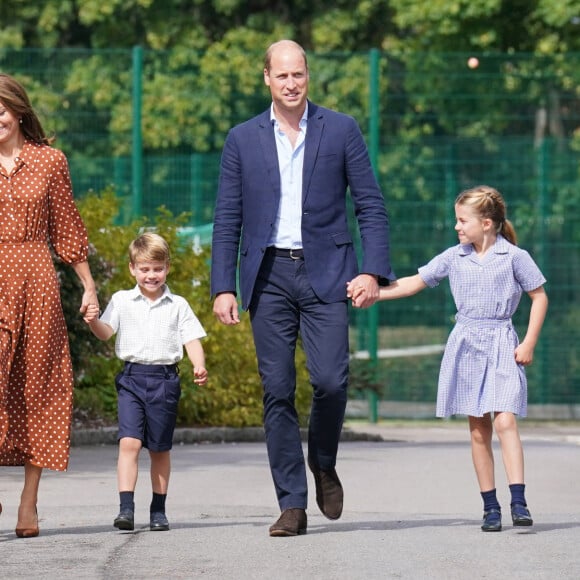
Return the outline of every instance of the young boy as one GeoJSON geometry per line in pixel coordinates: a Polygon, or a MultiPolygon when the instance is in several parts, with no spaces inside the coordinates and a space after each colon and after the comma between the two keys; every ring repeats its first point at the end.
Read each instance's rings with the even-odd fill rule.
{"type": "Polygon", "coordinates": [[[120,500],[120,512],[114,521],[114,527],[123,530],[134,530],[134,494],[138,473],[138,458],[142,446],[149,450],[151,462],[151,477],[153,496],[150,508],[150,530],[163,531],[170,529],[165,512],[165,504],[170,473],[170,452],[181,390],[177,364],[183,357],[183,346],[192,363],[195,383],[201,385],[207,381],[204,352],[200,340],[206,333],[185,299],[171,293],[165,282],[169,270],[170,256],[168,244],[162,237],[153,233],[143,233],[129,245],[129,268],[138,285],[131,290],[122,290],[115,293],[100,319],[97,312],[90,311],[87,315],[91,331],[98,339],[107,340],[116,333],[115,351],[118,357],[126,362],[124,368],[115,378],[118,395],[119,451],[117,471],[120,500]]]}

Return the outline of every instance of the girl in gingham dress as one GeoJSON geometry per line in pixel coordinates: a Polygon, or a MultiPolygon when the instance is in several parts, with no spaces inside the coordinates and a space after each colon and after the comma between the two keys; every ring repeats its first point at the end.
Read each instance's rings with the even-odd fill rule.
{"type": "MultiPolygon", "coordinates": [[[[402,278],[380,289],[380,300],[389,300],[411,296],[428,287],[434,287],[447,276],[457,309],[456,324],[448,339],[440,370],[437,401],[437,417],[446,417],[457,414],[468,415],[473,461],[484,505],[482,531],[501,531],[501,509],[496,496],[492,439],[494,425],[499,439],[511,495],[511,517],[514,526],[531,526],[533,522],[525,498],[523,451],[515,415],[527,416],[527,385],[524,367],[532,363],[534,351],[547,310],[548,300],[543,285],[546,280],[528,253],[517,246],[515,230],[506,216],[505,202],[499,192],[488,186],[483,185],[462,192],[455,201],[456,229],[460,243],[444,251],[418,270],[419,274],[402,278]],[[524,291],[531,297],[531,307],[527,332],[520,343],[511,321],[524,291]]],[[[363,290],[349,284],[348,293],[356,307],[363,290]]]]}

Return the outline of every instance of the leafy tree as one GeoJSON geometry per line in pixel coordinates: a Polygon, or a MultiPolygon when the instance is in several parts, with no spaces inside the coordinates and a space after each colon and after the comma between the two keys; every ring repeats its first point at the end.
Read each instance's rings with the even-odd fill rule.
{"type": "MultiPolygon", "coordinates": [[[[81,151],[94,157],[129,156],[132,144],[132,47],[139,45],[145,48],[142,125],[145,154],[173,155],[219,151],[229,127],[261,110],[269,100],[262,81],[261,58],[265,45],[280,37],[294,37],[309,50],[313,77],[312,95],[319,103],[353,114],[365,129],[368,116],[368,48],[381,49],[381,132],[385,135],[397,135],[409,141],[431,136],[454,135],[479,138],[489,134],[520,134],[543,129],[515,121],[509,98],[498,100],[497,95],[527,94],[529,115],[548,118],[545,131],[559,138],[571,130],[563,126],[562,111],[568,106],[578,80],[577,66],[560,55],[580,49],[579,19],[575,0],[379,0],[364,0],[272,2],[228,0],[130,0],[85,0],[77,3],[58,0],[40,0],[33,4],[18,2],[0,4],[3,29],[0,33],[0,48],[101,49],[99,53],[43,51],[35,56],[45,63],[27,79],[37,100],[35,84],[40,84],[38,100],[63,138],[63,146],[71,155],[81,151]],[[478,70],[469,70],[465,62],[470,54],[480,57],[478,70]],[[84,110],[83,118],[72,115],[77,110],[84,110]]],[[[13,52],[0,62],[16,72],[21,68],[13,52]]]]}
{"type": "MultiPolygon", "coordinates": [[[[577,252],[568,249],[580,236],[573,220],[580,198],[577,156],[580,147],[580,105],[577,88],[580,84],[580,23],[577,0],[303,0],[265,2],[261,0],[83,0],[78,2],[58,0],[0,2],[0,69],[15,75],[24,82],[48,129],[59,136],[58,143],[68,154],[76,183],[99,192],[112,182],[120,199],[119,217],[111,217],[105,230],[121,220],[138,229],[144,222],[131,222],[127,201],[132,188],[134,46],[143,47],[142,102],[144,213],[150,215],[161,202],[176,215],[187,209],[192,223],[211,222],[218,156],[229,127],[265,109],[270,100],[261,75],[264,46],[281,37],[294,38],[307,48],[311,73],[311,97],[317,102],[353,115],[366,133],[371,121],[369,48],[378,48],[378,145],[376,170],[388,200],[392,226],[392,242],[398,274],[406,273],[449,242],[450,201],[458,190],[488,175],[501,190],[518,195],[510,212],[524,241],[549,240],[551,248],[543,259],[555,274],[550,282],[559,288],[561,319],[575,320],[571,290],[580,284],[577,252]],[[570,258],[570,268],[557,267],[563,254],[570,258]],[[469,56],[479,59],[474,69],[467,66],[469,56]]],[[[448,308],[448,297],[435,304],[419,296],[407,319],[439,320],[440,310],[448,308]]],[[[104,276],[134,232],[119,231],[119,246],[111,249],[104,276]]],[[[114,241],[102,238],[96,246],[100,257],[114,241]]],[[[100,363],[111,372],[108,359],[93,357],[90,364],[100,363]]],[[[207,410],[214,403],[204,399],[207,410]]]]}

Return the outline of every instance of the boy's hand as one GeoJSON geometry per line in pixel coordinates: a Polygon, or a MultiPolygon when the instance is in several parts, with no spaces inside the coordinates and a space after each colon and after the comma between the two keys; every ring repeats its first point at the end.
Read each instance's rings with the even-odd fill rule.
{"type": "Polygon", "coordinates": [[[194,383],[198,385],[202,385],[206,384],[208,375],[207,369],[204,367],[194,367],[193,371],[194,379],[194,383]]]}
{"type": "Polygon", "coordinates": [[[86,323],[90,323],[90,322],[99,318],[99,304],[90,304],[86,306],[84,314],[83,319],[86,323]]]}

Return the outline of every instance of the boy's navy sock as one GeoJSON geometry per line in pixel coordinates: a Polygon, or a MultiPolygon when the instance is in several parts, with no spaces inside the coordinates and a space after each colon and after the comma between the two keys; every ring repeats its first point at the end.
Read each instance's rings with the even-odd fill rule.
{"type": "Polygon", "coordinates": [[[119,492],[120,500],[120,511],[124,511],[128,510],[133,512],[135,508],[134,499],[134,492],[130,491],[119,492]]]}
{"type": "Polygon", "coordinates": [[[484,503],[484,512],[488,512],[492,509],[496,509],[501,510],[501,508],[497,499],[496,493],[496,489],[494,489],[484,492],[480,492],[484,503]]]}
{"type": "Polygon", "coordinates": [[[511,505],[518,504],[525,506],[527,505],[525,498],[525,484],[510,484],[509,487],[511,494],[511,505]]]}
{"type": "Polygon", "coordinates": [[[158,512],[165,513],[165,505],[167,494],[158,494],[154,492],[153,493],[152,501],[150,505],[150,513],[158,512]]]}

